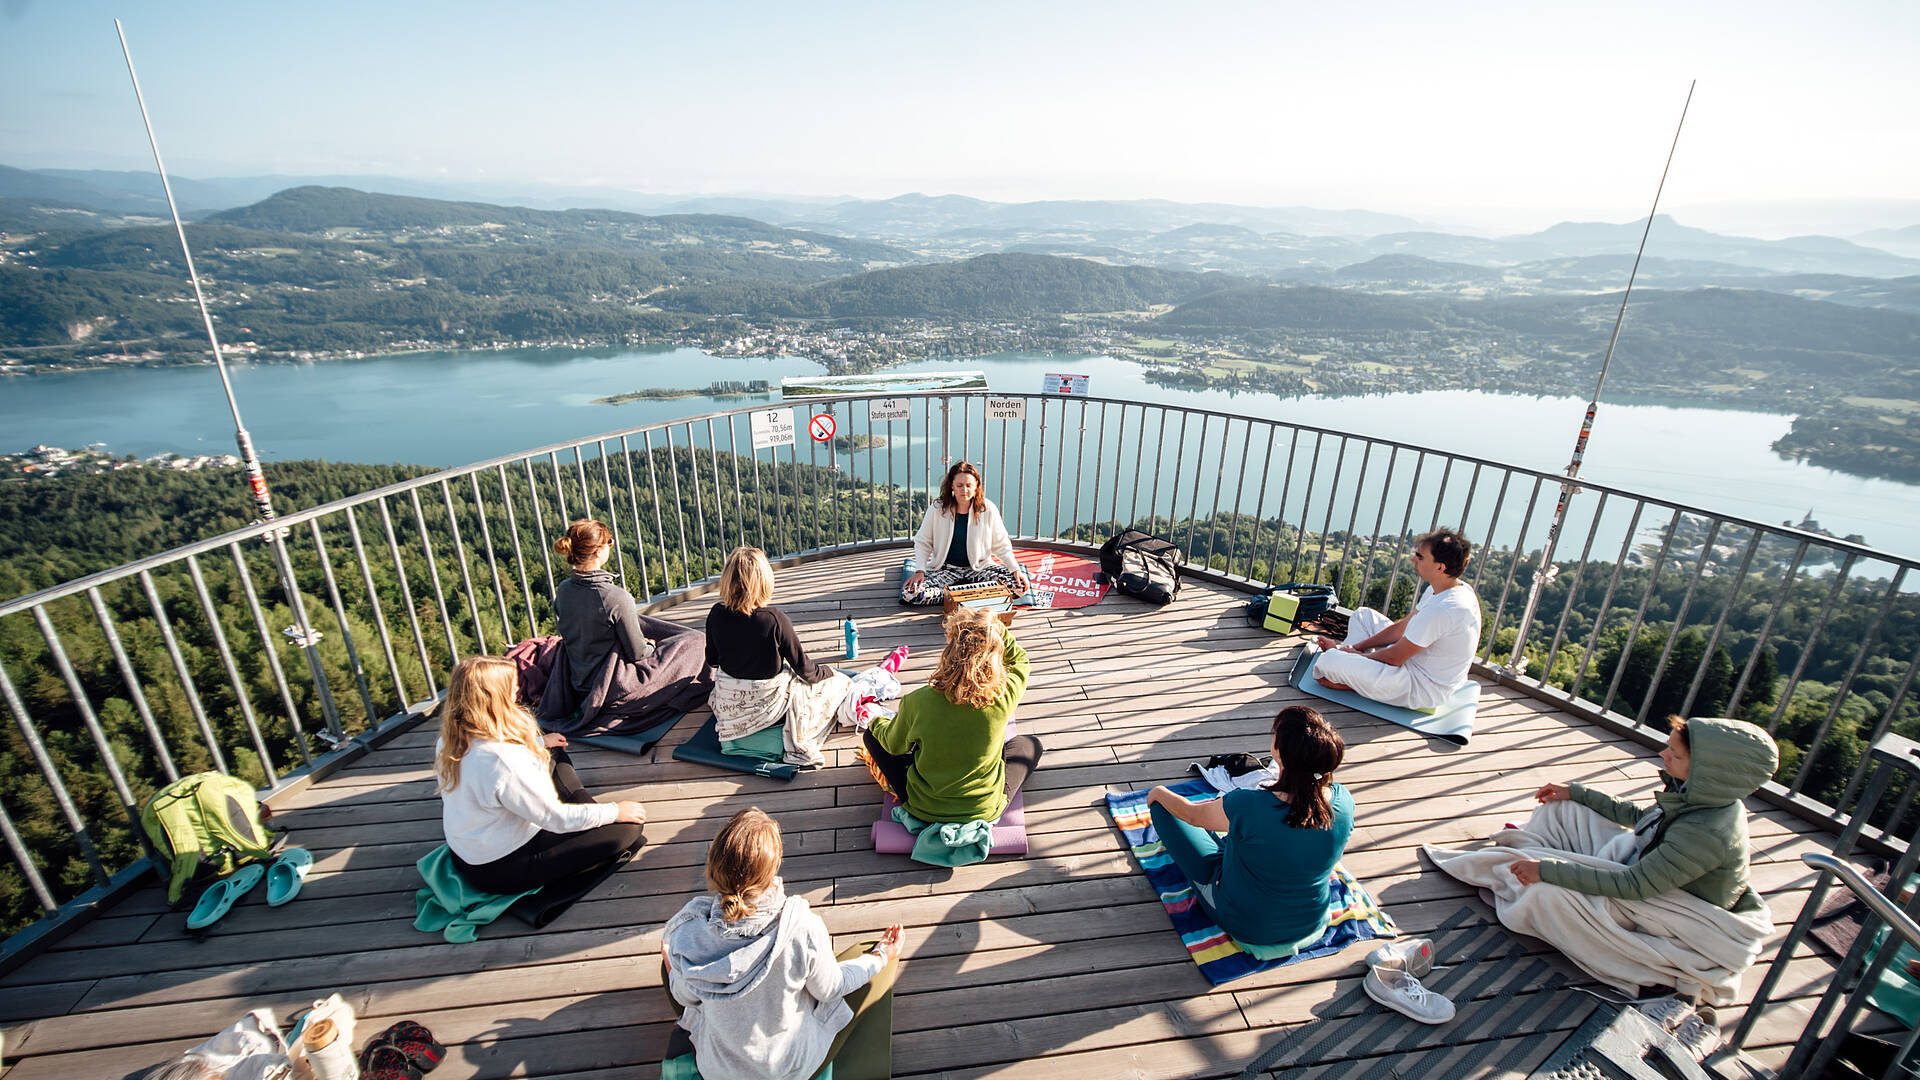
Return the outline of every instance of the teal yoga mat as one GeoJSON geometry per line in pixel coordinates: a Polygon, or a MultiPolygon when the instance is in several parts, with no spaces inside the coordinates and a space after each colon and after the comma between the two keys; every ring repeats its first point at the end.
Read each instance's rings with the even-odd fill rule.
{"type": "Polygon", "coordinates": [[[710,716],[696,734],[674,749],[672,756],[678,760],[712,766],[744,773],[791,781],[800,770],[798,766],[763,761],[753,758],[727,754],[721,750],[714,721],[710,716]]]}
{"type": "Polygon", "coordinates": [[[636,755],[647,755],[687,713],[678,713],[648,728],[631,734],[615,735],[578,736],[569,739],[569,743],[583,745],[636,755]]]}
{"type": "Polygon", "coordinates": [[[1471,737],[1481,689],[1480,684],[1470,679],[1455,694],[1451,701],[1430,713],[1384,704],[1364,697],[1352,691],[1330,689],[1310,676],[1320,653],[1312,652],[1303,655],[1295,664],[1290,682],[1292,686],[1309,694],[1465,747],[1471,737]]]}

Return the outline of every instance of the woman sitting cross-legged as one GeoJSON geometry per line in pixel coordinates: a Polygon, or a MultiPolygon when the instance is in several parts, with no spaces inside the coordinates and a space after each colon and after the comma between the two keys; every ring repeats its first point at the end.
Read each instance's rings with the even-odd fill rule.
{"type": "Polygon", "coordinates": [[[1007,727],[1029,680],[1030,661],[1012,633],[989,613],[962,608],[946,617],[946,644],[929,684],[902,697],[896,717],[877,717],[862,738],[867,758],[910,815],[928,823],[962,823],[997,820],[1039,762],[1043,747],[1034,736],[1005,737],[1007,727]]]}
{"type": "Polygon", "coordinates": [[[822,746],[834,723],[836,710],[849,690],[851,678],[831,667],[815,664],[801,644],[791,621],[781,610],[769,604],[774,588],[773,572],[764,553],[758,548],[738,547],[729,554],[720,579],[721,600],[709,612],[706,625],[706,661],[715,668],[715,686],[709,701],[722,747],[782,724],[780,758],[795,765],[824,765],[822,746]]]}
{"type": "Polygon", "coordinates": [[[901,596],[905,603],[921,605],[941,604],[949,587],[963,583],[996,582],[1025,593],[1030,582],[1016,560],[1014,550],[997,506],[984,496],[984,481],[977,467],[965,460],[950,466],[943,479],[939,498],[928,508],[913,539],[916,571],[904,579],[901,596]]]}
{"type": "Polygon", "coordinates": [[[642,845],[645,813],[640,801],[599,802],[582,786],[566,753],[564,736],[542,734],[529,713],[516,702],[516,667],[502,657],[475,656],[456,665],[441,712],[441,732],[436,748],[437,791],[443,801],[443,827],[455,870],[474,890],[509,895],[531,891],[627,858],[642,845]]]}
{"type": "Polygon", "coordinates": [[[889,994],[898,971],[902,927],[893,925],[877,940],[835,954],[826,926],[802,897],[785,895],[779,872],[784,851],[778,823],[756,807],[734,814],[710,844],[704,875],[713,893],[694,898],[666,923],[662,936],[663,979],[702,1076],[738,1080],[805,1080],[837,1056],[860,1025],[868,1008],[889,994]]]}
{"type": "Polygon", "coordinates": [[[1193,884],[1197,898],[1219,926],[1243,945],[1273,947],[1286,953],[1314,942],[1325,932],[1328,920],[1329,880],[1353,829],[1354,803],[1350,793],[1331,776],[1344,760],[1344,741],[1315,709],[1295,706],[1281,710],[1272,727],[1272,752],[1279,769],[1278,779],[1265,787],[1234,790],[1217,799],[1195,803],[1161,785],[1149,793],[1150,817],[1165,850],[1193,884]]]}

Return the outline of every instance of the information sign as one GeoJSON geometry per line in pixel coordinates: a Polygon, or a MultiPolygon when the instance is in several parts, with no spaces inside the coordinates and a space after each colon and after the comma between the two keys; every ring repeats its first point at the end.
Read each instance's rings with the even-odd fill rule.
{"type": "Polygon", "coordinates": [[[1010,420],[1026,420],[1026,399],[1022,397],[988,397],[986,401],[987,419],[1010,420]]]}
{"type": "Polygon", "coordinates": [[[753,450],[795,445],[796,433],[794,417],[790,407],[755,411],[749,415],[753,450]]]}
{"type": "Polygon", "coordinates": [[[1078,396],[1087,396],[1089,386],[1089,375],[1048,373],[1043,376],[1043,392],[1050,395],[1054,394],[1078,396]]]}
{"type": "Polygon", "coordinates": [[[869,419],[876,422],[884,421],[907,420],[910,414],[910,398],[881,398],[872,400],[869,405],[869,419]]]}

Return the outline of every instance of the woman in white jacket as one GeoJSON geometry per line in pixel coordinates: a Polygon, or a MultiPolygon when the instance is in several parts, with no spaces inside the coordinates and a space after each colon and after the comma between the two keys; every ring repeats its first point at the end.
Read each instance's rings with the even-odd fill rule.
{"type": "Polygon", "coordinates": [[[436,753],[437,792],[443,799],[443,828],[456,871],[476,890],[511,895],[536,889],[596,866],[628,857],[643,844],[644,809],[639,801],[598,802],[581,784],[565,752],[565,736],[542,735],[530,713],[516,702],[516,664],[498,656],[475,656],[459,662],[451,676],[436,753]]]}
{"type": "Polygon", "coordinates": [[[977,467],[965,460],[953,464],[943,478],[939,498],[930,505],[914,538],[915,571],[904,579],[901,596],[904,603],[928,605],[941,603],[949,586],[994,580],[1023,593],[1029,589],[1029,580],[1015,559],[1014,550],[997,506],[984,496],[984,481],[977,467]]]}

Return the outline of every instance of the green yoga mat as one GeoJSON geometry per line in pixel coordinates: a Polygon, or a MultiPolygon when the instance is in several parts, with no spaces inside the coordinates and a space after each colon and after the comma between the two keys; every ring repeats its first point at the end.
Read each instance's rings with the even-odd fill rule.
{"type": "Polygon", "coordinates": [[[1304,655],[1296,661],[1290,683],[1294,687],[1312,695],[1465,747],[1471,738],[1481,687],[1471,679],[1456,692],[1452,700],[1430,713],[1389,705],[1374,701],[1352,691],[1331,689],[1310,676],[1320,653],[1315,652],[1304,655]]]}
{"type": "Polygon", "coordinates": [[[724,753],[721,748],[714,721],[710,716],[696,734],[673,750],[673,757],[678,760],[717,767],[733,771],[791,781],[800,770],[799,766],[770,762],[724,753]]]}
{"type": "Polygon", "coordinates": [[[683,712],[673,715],[653,726],[631,734],[615,734],[571,737],[568,743],[583,745],[641,756],[648,754],[659,741],[687,714],[683,712]]]}

